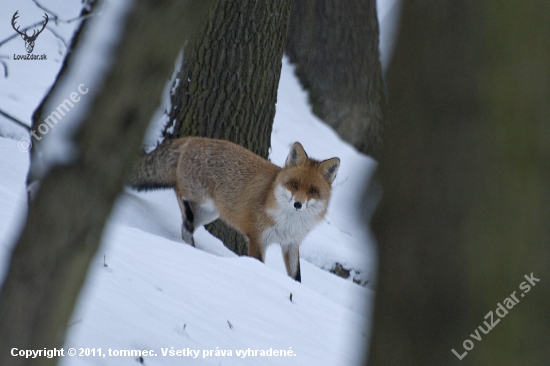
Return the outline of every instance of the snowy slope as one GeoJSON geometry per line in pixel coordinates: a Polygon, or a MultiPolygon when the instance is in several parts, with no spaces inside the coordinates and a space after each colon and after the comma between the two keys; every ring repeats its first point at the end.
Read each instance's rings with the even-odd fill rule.
{"type": "MultiPolygon", "coordinates": [[[[335,260],[334,255],[342,262],[353,262],[362,257],[369,262],[364,242],[362,251],[355,250],[364,236],[359,226],[347,233],[342,232],[341,224],[346,222],[353,200],[346,197],[347,183],[358,180],[343,165],[335,189],[334,199],[329,210],[331,223],[324,223],[307,237],[304,246],[302,264],[303,283],[299,284],[287,277],[280,253],[274,245],[267,254],[268,267],[251,258],[238,258],[202,228],[196,235],[197,249],[184,244],[179,237],[180,216],[173,193],[166,191],[138,194],[129,190],[119,199],[101,248],[92,266],[69,330],[65,347],[122,350],[141,349],[154,350],[158,356],[143,357],[146,365],[182,364],[181,357],[162,356],[163,349],[190,349],[202,352],[198,358],[186,360],[188,364],[259,365],[352,365],[360,363],[369,328],[367,308],[372,300],[372,291],[335,276],[309,263],[307,255],[325,264],[335,260]],[[248,349],[257,350],[291,350],[297,356],[277,357],[238,357],[235,352],[248,349]],[[232,350],[232,356],[203,357],[202,350],[213,350],[215,355],[216,346],[218,350],[232,350]]],[[[307,139],[290,116],[281,119],[278,112],[273,141],[273,161],[284,160],[291,140],[300,140],[313,156],[325,157],[357,155],[319,122],[308,116],[307,139]],[[326,144],[326,152],[316,137],[326,144]]],[[[12,172],[1,179],[3,236],[12,237],[14,224],[24,211],[25,196],[24,181],[28,160],[27,155],[18,150],[16,140],[0,139],[1,172],[12,172]]],[[[135,363],[132,357],[90,357],[63,357],[63,365],[124,365],[135,363]]],[[[301,92],[290,70],[285,66],[281,93],[301,92]]],[[[8,254],[9,245],[2,240],[1,255],[4,265],[8,254]]],[[[359,156],[358,161],[364,160],[362,169],[368,171],[369,159],[359,156]]],[[[279,111],[285,111],[284,98],[280,97],[279,111]]],[[[299,100],[295,94],[294,105],[299,100]]]]}
{"type": "MultiPolygon", "coordinates": [[[[126,226],[111,224],[101,253],[105,255],[106,268],[101,255],[94,261],[90,276],[71,326],[66,347],[84,347],[108,349],[141,349],[154,350],[158,357],[145,357],[145,363],[151,365],[182,364],[181,357],[162,357],[162,348],[201,350],[201,356],[193,364],[256,365],[260,363],[256,357],[239,358],[236,354],[237,350],[256,349],[269,349],[292,350],[296,355],[282,360],[277,357],[263,357],[261,364],[272,365],[290,364],[297,365],[352,365],[357,363],[358,351],[366,340],[367,324],[365,317],[272,270],[250,258],[227,258],[218,256],[126,226]],[[203,350],[232,350],[231,357],[203,357],[203,350]]],[[[75,357],[63,359],[65,365],[119,365],[130,364],[126,358],[75,357]]],[[[328,275],[337,281],[332,282],[326,278],[314,278],[327,287],[336,287],[341,279],[328,275]]],[[[304,275],[315,276],[315,267],[305,265],[304,275]]],[[[368,290],[355,285],[364,297],[368,290]]]]}
{"type": "MultiPolygon", "coordinates": [[[[105,232],[102,245],[92,265],[68,331],[65,347],[100,349],[107,357],[64,356],[62,365],[132,365],[137,358],[108,356],[108,350],[152,349],[157,356],[143,356],[145,365],[196,364],[207,365],[356,365],[361,363],[370,326],[369,322],[376,268],[373,241],[357,211],[365,181],[372,174],[375,164],[373,160],[358,153],[309,112],[306,96],[293,74],[292,67],[284,60],[269,159],[282,166],[291,144],[299,140],[310,156],[321,159],[339,156],[342,162],[333,190],[333,196],[326,220],[307,236],[301,248],[302,285],[293,281],[286,274],[279,248],[275,245],[268,250],[265,266],[254,259],[237,257],[203,229],[198,230],[195,237],[197,249],[184,244],[180,237],[180,213],[172,191],[142,193],[126,190],[119,199],[105,232]],[[238,356],[237,351],[249,350],[283,350],[292,356],[238,356]],[[346,280],[329,273],[337,262],[352,271],[350,278],[346,280]],[[176,350],[199,350],[199,356],[163,356],[163,351],[169,351],[176,350]],[[352,278],[367,285],[360,286],[352,282],[352,278]],[[212,357],[202,353],[211,350],[212,357]],[[226,356],[213,356],[223,351],[226,356]]],[[[0,116],[0,279],[6,270],[10,251],[26,210],[25,178],[28,167],[28,154],[18,150],[18,140],[27,136],[27,132],[0,116]]],[[[52,59],[31,69],[28,65],[9,60],[9,77],[0,81],[0,108],[27,123],[40,100],[53,81],[61,62],[62,45],[57,37],[44,33],[35,44],[52,59]]],[[[3,7],[7,0],[0,0],[3,9],[9,9],[0,16],[0,39],[9,33],[11,14],[18,9],[31,11],[32,1],[9,2],[9,7],[3,7]]],[[[16,39],[0,48],[0,55],[23,52],[22,40],[16,39]]],[[[66,19],[79,13],[78,7],[67,7],[66,19]]],[[[69,39],[71,30],[57,31],[69,39]]]]}
{"type": "Polygon", "coordinates": [[[279,166],[283,166],[291,144],[296,141],[301,142],[309,156],[320,159],[325,159],[336,156],[342,160],[334,186],[328,213],[324,222],[307,236],[301,248],[301,257],[327,270],[333,269],[336,263],[340,263],[343,267],[354,271],[350,277],[361,283],[371,286],[374,279],[374,252],[373,241],[366,230],[363,219],[358,213],[364,187],[374,170],[375,161],[368,157],[359,153],[349,145],[341,140],[334,131],[311,114],[307,101],[307,95],[302,89],[294,76],[293,69],[284,57],[279,87],[277,108],[271,141],[272,149],[270,160],[279,166]]]}
{"type": "MultiPolygon", "coordinates": [[[[272,142],[272,161],[282,165],[292,141],[300,140],[311,155],[321,158],[340,156],[343,162],[334,190],[334,195],[327,220],[306,237],[302,253],[302,285],[287,278],[279,248],[272,245],[266,256],[267,266],[249,258],[238,258],[203,229],[198,230],[195,237],[197,249],[182,243],[180,236],[180,214],[172,190],[138,193],[128,190],[119,199],[101,248],[95,260],[68,335],[67,348],[142,349],[154,350],[158,356],[144,358],[146,364],[181,364],[181,357],[162,356],[162,349],[188,349],[200,351],[200,356],[188,364],[259,365],[352,365],[360,363],[369,327],[368,314],[372,299],[372,291],[331,274],[321,268],[330,267],[336,262],[356,265],[364,274],[373,272],[373,258],[368,236],[354,211],[358,192],[362,189],[362,180],[372,172],[373,162],[347,146],[329,129],[310,115],[305,104],[306,97],[300,89],[290,67],[285,63],[272,142]],[[257,350],[291,350],[297,356],[279,357],[238,357],[235,352],[248,349],[257,350]],[[231,356],[203,357],[204,350],[233,351],[231,356]]],[[[63,359],[65,365],[127,365],[127,358],[76,357],[63,359]]]]}

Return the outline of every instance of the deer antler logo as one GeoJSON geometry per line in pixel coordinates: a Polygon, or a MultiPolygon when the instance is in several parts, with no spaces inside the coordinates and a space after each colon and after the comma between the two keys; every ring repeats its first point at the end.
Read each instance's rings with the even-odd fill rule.
{"type": "Polygon", "coordinates": [[[17,10],[12,17],[12,26],[15,31],[20,34],[24,41],[25,41],[25,45],[27,53],[31,54],[34,48],[35,41],[40,33],[43,31],[47,24],[49,19],[47,13],[44,15],[45,21],[44,21],[41,29],[37,33],[37,29],[33,30],[33,34],[31,36],[27,35],[26,31],[21,33],[19,30],[20,27],[15,24],[16,20],[19,16],[17,10]]]}

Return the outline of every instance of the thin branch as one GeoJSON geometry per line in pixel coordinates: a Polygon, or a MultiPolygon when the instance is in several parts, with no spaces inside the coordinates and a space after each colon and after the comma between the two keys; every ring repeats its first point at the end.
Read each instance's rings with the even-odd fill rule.
{"type": "Polygon", "coordinates": [[[96,15],[96,13],[90,13],[90,14],[79,16],[65,20],[59,19],[58,21],[62,23],[69,24],[75,21],[88,19],[96,15]]]}
{"type": "Polygon", "coordinates": [[[0,61],[0,62],[2,65],[4,69],[4,77],[7,78],[8,76],[8,67],[6,62],[2,60],[1,59],[4,58],[9,58],[5,56],[0,56],[0,61]]]}
{"type": "MultiPolygon", "coordinates": [[[[80,15],[76,17],[68,19],[68,20],[61,19],[58,15],[49,9],[48,9],[39,3],[38,0],[32,0],[37,6],[38,7],[48,13],[51,14],[52,18],[56,24],[59,22],[68,24],[77,20],[83,20],[94,15],[92,13],[84,14],[90,10],[88,5],[83,6],[83,8],[80,15]]],[[[92,1],[92,3],[94,2],[96,1],[92,1]]]]}
{"type": "Polygon", "coordinates": [[[49,28],[45,28],[48,30],[58,39],[62,42],[66,50],[67,52],[68,50],[68,46],[64,38],[62,37],[57,33],[51,29],[49,28]]]}
{"type": "Polygon", "coordinates": [[[38,8],[42,9],[43,10],[47,13],[48,13],[52,16],[51,18],[56,24],[57,26],[57,22],[59,18],[55,13],[50,10],[46,8],[42,5],[36,0],[32,0],[38,8]]]}
{"type": "Polygon", "coordinates": [[[30,127],[23,122],[14,117],[0,109],[0,114],[10,120],[24,128],[28,131],[32,130],[31,129],[30,127]]]}

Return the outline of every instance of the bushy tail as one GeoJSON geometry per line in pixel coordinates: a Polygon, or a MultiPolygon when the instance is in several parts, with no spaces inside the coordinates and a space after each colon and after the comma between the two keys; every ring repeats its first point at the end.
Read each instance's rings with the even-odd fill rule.
{"type": "Polygon", "coordinates": [[[170,140],[162,143],[154,150],[148,154],[139,158],[134,167],[134,169],[127,183],[131,187],[137,189],[138,191],[173,188],[176,184],[176,171],[179,152],[174,144],[175,140],[170,140]]]}

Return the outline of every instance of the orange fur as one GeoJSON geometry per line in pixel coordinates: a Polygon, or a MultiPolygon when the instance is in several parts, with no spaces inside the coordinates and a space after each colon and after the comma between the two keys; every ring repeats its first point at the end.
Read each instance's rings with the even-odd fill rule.
{"type": "Polygon", "coordinates": [[[129,184],[140,190],[174,187],[182,215],[182,239],[194,245],[192,233],[195,227],[206,224],[219,217],[248,238],[248,255],[263,261],[267,245],[275,242],[280,244],[288,275],[300,282],[299,246],[306,234],[325,216],[330,198],[332,184],[339,166],[339,158],[319,161],[309,158],[300,143],[296,142],[291,149],[284,168],[275,165],[240,146],[226,141],[193,137],[186,137],[161,144],[156,150],[141,159],[129,184]]]}

